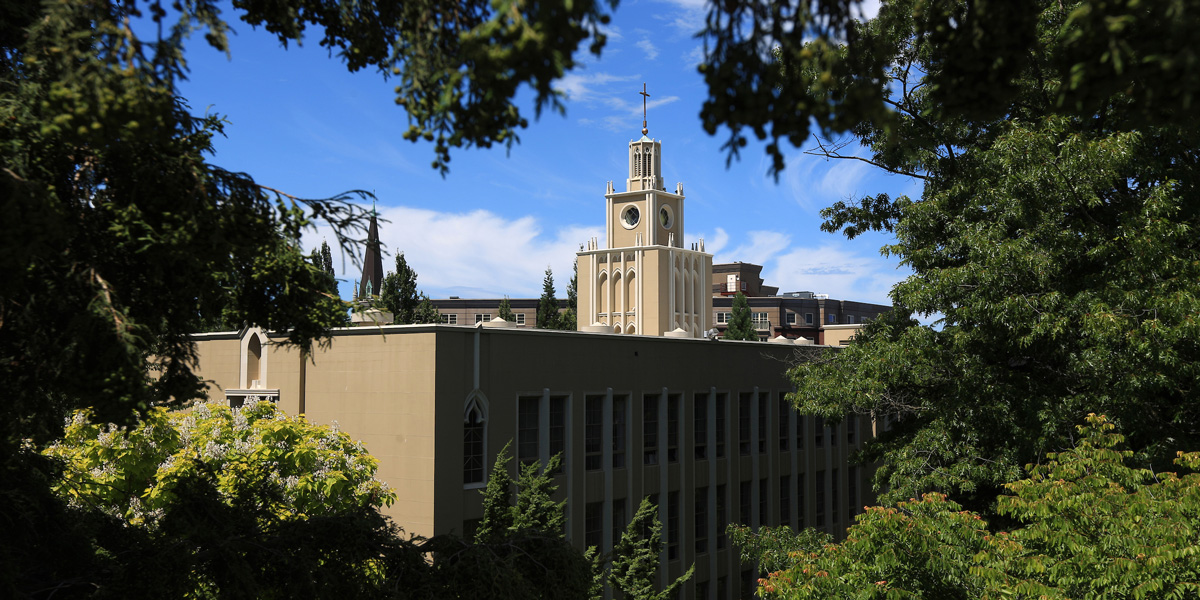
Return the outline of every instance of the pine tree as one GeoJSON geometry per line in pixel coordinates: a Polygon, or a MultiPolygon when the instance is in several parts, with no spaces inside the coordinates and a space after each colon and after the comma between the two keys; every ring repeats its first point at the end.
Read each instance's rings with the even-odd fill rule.
{"type": "Polygon", "coordinates": [[[733,301],[731,318],[724,339],[737,340],[758,341],[759,337],[753,323],[751,312],[745,295],[738,291],[733,301]]]}
{"type": "Polygon", "coordinates": [[[571,310],[577,312],[578,267],[578,261],[576,261],[573,266],[573,274],[566,291],[567,294],[568,306],[571,310]]]}
{"type": "Polygon", "coordinates": [[[542,295],[539,300],[536,324],[536,327],[544,329],[561,329],[561,320],[558,302],[555,296],[555,289],[553,276],[551,268],[547,267],[544,278],[542,295]]]}
{"type": "Polygon", "coordinates": [[[401,252],[396,254],[396,270],[386,275],[381,286],[380,302],[388,312],[394,313],[394,324],[410,324],[415,322],[416,310],[420,301],[417,288],[417,274],[407,263],[404,254],[401,252]]]}
{"type": "Polygon", "coordinates": [[[516,318],[511,309],[509,297],[505,295],[500,303],[498,310],[498,317],[506,321],[515,322],[516,318]]]}
{"type": "Polygon", "coordinates": [[[659,557],[662,551],[661,524],[657,516],[658,507],[650,501],[648,497],[644,497],[636,513],[613,550],[609,583],[628,600],[665,600],[673,597],[678,588],[693,576],[694,565],[660,592],[657,588],[659,557]]]}
{"type": "Polygon", "coordinates": [[[433,304],[430,299],[425,293],[421,292],[419,295],[420,301],[414,313],[413,323],[418,324],[435,324],[441,322],[441,313],[433,304]]]}

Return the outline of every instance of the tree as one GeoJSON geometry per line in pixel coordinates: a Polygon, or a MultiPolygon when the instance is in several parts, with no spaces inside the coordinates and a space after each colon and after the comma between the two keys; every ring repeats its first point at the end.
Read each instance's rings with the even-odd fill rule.
{"type": "Polygon", "coordinates": [[[512,311],[510,302],[508,296],[504,296],[499,305],[498,310],[498,317],[506,321],[515,322],[516,318],[512,311]]]}
{"type": "Polygon", "coordinates": [[[408,265],[403,252],[398,252],[395,259],[396,265],[395,270],[386,274],[381,285],[380,302],[387,311],[393,313],[395,324],[413,324],[420,298],[417,286],[417,273],[408,265]]]}
{"type": "Polygon", "coordinates": [[[551,499],[557,489],[552,473],[558,470],[561,456],[553,456],[544,467],[538,462],[520,465],[518,479],[514,482],[510,474],[510,442],[498,454],[483,494],[483,517],[475,536],[474,547],[483,551],[454,556],[452,564],[434,565],[456,573],[463,589],[454,597],[481,597],[475,592],[491,598],[501,591],[511,598],[541,597],[562,598],[594,598],[598,596],[596,584],[599,566],[594,550],[579,552],[565,540],[565,502],[551,499]],[[481,580],[478,574],[481,570],[492,575],[481,580]]]}
{"type": "Polygon", "coordinates": [[[538,304],[536,327],[544,329],[562,329],[563,322],[559,310],[559,304],[555,296],[555,289],[552,271],[547,266],[543,283],[543,291],[538,304]]]}
{"type": "MultiPolygon", "coordinates": [[[[849,133],[870,143],[883,142],[894,156],[908,153],[900,138],[923,136],[927,145],[950,141],[928,137],[935,131],[987,136],[986,130],[963,123],[961,127],[937,127],[964,116],[978,124],[1017,114],[1034,98],[1039,111],[1081,118],[1115,114],[1135,125],[1196,127],[1191,116],[1200,86],[1200,76],[1194,69],[1198,58],[1188,38],[1200,19],[1183,0],[1169,0],[1150,4],[1129,0],[1102,3],[1025,0],[1004,3],[892,1],[881,4],[878,18],[867,24],[856,19],[860,0],[826,0],[794,6],[775,0],[743,0],[710,3],[702,37],[708,50],[700,66],[710,93],[700,114],[707,133],[726,129],[731,160],[748,141],[747,128],[760,140],[765,140],[777,174],[785,165],[782,140],[801,148],[813,132],[826,136],[849,133]],[[919,98],[926,112],[911,112],[904,105],[919,98]],[[1034,90],[1028,84],[1032,77],[1044,85],[1034,90]],[[898,77],[911,78],[906,86],[898,77]]],[[[865,160],[883,165],[878,154],[865,160]]],[[[944,145],[946,152],[955,152],[956,146],[944,145]]]]}
{"type": "MultiPolygon", "coordinates": [[[[332,254],[327,242],[323,241],[320,249],[314,249],[308,260],[325,274],[326,291],[330,299],[335,299],[340,301],[340,294],[336,277],[336,272],[333,263],[332,254]]],[[[342,315],[343,317],[338,325],[345,326],[350,322],[349,315],[343,311],[342,315]]]]}
{"type": "Polygon", "coordinates": [[[416,309],[413,322],[420,324],[432,324],[441,323],[441,313],[433,304],[428,296],[422,292],[420,295],[420,301],[416,309]]]}
{"type": "Polygon", "coordinates": [[[403,543],[376,510],[394,501],[395,493],[374,477],[377,462],[345,434],[283,415],[272,402],[252,400],[239,410],[217,404],[200,404],[185,413],[156,408],[134,427],[124,428],[93,422],[89,410],[76,412],[62,437],[44,452],[61,463],[64,470],[53,486],[56,493],[98,526],[97,554],[106,566],[66,585],[78,588],[95,587],[110,594],[140,596],[168,591],[175,596],[193,595],[200,590],[219,595],[254,595],[382,592],[381,582],[368,565],[397,550],[420,562],[419,552],[403,543]]]}
{"type": "Polygon", "coordinates": [[[1075,424],[1089,412],[1103,412],[1123,429],[1141,465],[1167,469],[1177,450],[1200,444],[1200,348],[1194,341],[1200,330],[1200,244],[1192,233],[1200,226],[1195,187],[1200,178],[1198,119],[1173,104],[1189,91],[1158,93],[1159,83],[1125,84],[1127,72],[1100,74],[1078,49],[1099,34],[1092,18],[1129,11],[1128,25],[1140,35],[1161,30],[1162,38],[1144,39],[1113,31],[1114,61],[1132,48],[1131,72],[1168,68],[1148,47],[1171,48],[1178,24],[1164,21],[1177,2],[1147,7],[1048,2],[1030,2],[1027,13],[1012,7],[949,2],[930,14],[911,1],[884,4],[877,19],[855,26],[847,45],[783,48],[776,66],[804,93],[823,90],[853,107],[873,80],[871,103],[886,103],[887,116],[859,116],[848,140],[814,142],[817,155],[846,158],[841,145],[856,140],[869,149],[862,159],[890,172],[911,175],[924,183],[920,199],[879,195],[837,203],[825,211],[824,229],[854,237],[867,230],[893,232],[897,240],[883,249],[914,272],[891,291],[896,311],[867,325],[849,348],[794,367],[795,401],[802,411],[835,420],[854,412],[890,420],[892,428],[868,443],[861,459],[882,462],[875,481],[885,504],[937,490],[970,509],[984,512],[1005,484],[1021,477],[1022,467],[1072,446],[1075,424]],[[960,47],[957,35],[1011,27],[1012,32],[979,42],[985,49],[1002,42],[1000,56],[1021,55],[1013,65],[995,63],[970,83],[957,52],[978,57],[981,49],[960,47]],[[951,99],[959,80],[962,94],[985,89],[989,77],[997,77],[996,95],[951,99]],[[946,10],[962,26],[935,32],[946,10]],[[936,324],[921,325],[912,314],[939,317],[936,324]],[[868,66],[890,64],[875,80],[868,66]],[[1102,89],[1108,101],[1097,105],[1092,96],[1102,89]],[[1062,79],[1065,67],[1075,65],[1075,75],[1062,79]]]}
{"type": "Polygon", "coordinates": [[[735,295],[732,305],[732,312],[728,327],[723,337],[730,340],[759,341],[759,336],[752,320],[752,315],[745,295],[739,292],[735,295]]]}
{"type": "Polygon", "coordinates": [[[614,589],[621,592],[622,597],[634,600],[664,600],[674,597],[679,587],[691,578],[694,572],[694,564],[682,575],[660,591],[657,584],[658,578],[659,558],[663,550],[661,535],[661,523],[657,517],[658,506],[650,502],[649,497],[643,497],[638,509],[613,550],[611,570],[609,580],[614,589]]]}
{"type": "Polygon", "coordinates": [[[815,551],[792,553],[795,564],[760,581],[760,591],[772,598],[807,598],[852,597],[873,598],[919,597],[1168,598],[1195,595],[1200,571],[1198,536],[1200,529],[1200,453],[1180,453],[1176,465],[1193,473],[1184,476],[1129,467],[1134,452],[1120,449],[1123,438],[1105,417],[1092,415],[1078,428],[1079,438],[1073,449],[1051,455],[1045,464],[1028,466],[1028,476],[1007,486],[1007,492],[997,498],[998,511],[1018,524],[1010,530],[1001,530],[937,492],[901,503],[895,508],[870,507],[850,529],[845,542],[815,551]]]}

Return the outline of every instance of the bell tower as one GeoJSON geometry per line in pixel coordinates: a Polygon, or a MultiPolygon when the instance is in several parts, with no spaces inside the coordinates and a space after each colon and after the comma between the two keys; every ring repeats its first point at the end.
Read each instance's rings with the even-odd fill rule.
{"type": "MultiPolygon", "coordinates": [[[[662,173],[662,141],[649,138],[644,114],[642,137],[628,143],[628,172],[624,191],[616,191],[612,181],[608,182],[605,195],[606,231],[604,249],[598,239],[589,240],[577,255],[579,274],[578,329],[630,334],[700,337],[712,326],[712,297],[711,290],[712,256],[704,252],[703,240],[684,249],[684,198],[682,182],[670,193],[665,188],[662,173]]],[[[644,88],[642,92],[644,105],[649,95],[644,88]]]]}

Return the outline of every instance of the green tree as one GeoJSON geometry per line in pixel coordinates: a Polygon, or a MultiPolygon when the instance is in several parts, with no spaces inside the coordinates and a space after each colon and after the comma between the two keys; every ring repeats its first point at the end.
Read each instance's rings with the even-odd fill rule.
{"type": "Polygon", "coordinates": [[[826,546],[835,542],[832,535],[814,528],[806,528],[796,532],[789,527],[761,527],[756,531],[745,525],[735,523],[728,526],[727,534],[731,542],[738,548],[741,561],[746,566],[758,565],[759,571],[766,573],[779,571],[793,567],[797,562],[797,556],[818,552],[826,546]]]}
{"type": "Polygon", "coordinates": [[[874,507],[858,517],[843,543],[791,555],[794,565],[761,581],[760,592],[771,598],[814,598],[847,597],[871,598],[1028,597],[1055,598],[1162,598],[1185,597],[1196,594],[1200,563],[1193,558],[1200,550],[1200,476],[1194,472],[1200,465],[1200,453],[1180,453],[1176,465],[1193,473],[1184,476],[1129,467],[1133,452],[1121,448],[1123,437],[1112,432],[1112,422],[1093,415],[1078,430],[1079,437],[1074,449],[1051,455],[1045,464],[1029,466],[1027,477],[1006,486],[1008,491],[997,498],[998,513],[1017,522],[1013,529],[1001,529],[936,492],[893,508],[874,507]]]}
{"type": "Polygon", "coordinates": [[[552,270],[548,266],[544,276],[542,296],[539,298],[536,327],[544,329],[562,329],[562,319],[559,310],[559,304],[555,296],[555,288],[552,270]]]}
{"type": "Polygon", "coordinates": [[[845,104],[839,120],[869,104],[887,106],[886,114],[858,112],[847,139],[814,141],[816,155],[851,159],[843,145],[857,141],[868,149],[861,159],[892,173],[907,174],[924,183],[920,198],[873,196],[837,203],[825,211],[824,229],[854,237],[866,231],[892,232],[897,239],[883,249],[914,272],[891,291],[896,311],[869,324],[849,348],[794,367],[795,401],[802,411],[834,419],[856,412],[890,420],[892,428],[868,443],[861,459],[882,462],[875,481],[885,504],[939,490],[972,510],[985,511],[1005,484],[1021,476],[1022,466],[1072,446],[1075,424],[1090,412],[1102,412],[1118,423],[1142,464],[1165,469],[1178,450],[1200,444],[1200,348],[1194,341],[1200,333],[1200,254],[1196,192],[1200,119],[1174,105],[1191,86],[1186,76],[1180,92],[1161,91],[1159,82],[1125,85],[1129,73],[1155,72],[1170,67],[1148,49],[1173,49],[1178,26],[1197,18],[1173,1],[1149,6],[1040,1],[982,7],[968,2],[924,3],[901,1],[883,4],[877,18],[852,27],[847,44],[782,45],[773,68],[792,85],[779,94],[824,94],[845,104]],[[1127,73],[1078,52],[1099,36],[1115,44],[1107,57],[1129,61],[1127,73]],[[963,66],[963,56],[983,56],[1015,57],[974,71],[963,66]],[[1130,30],[1100,31],[1094,18],[1122,15],[1130,30]],[[967,32],[980,35],[979,47],[962,47],[967,32]],[[914,313],[939,319],[926,326],[911,317],[914,313]],[[1101,89],[1108,101],[1097,104],[1091,96],[1101,89]]]}
{"type": "Polygon", "coordinates": [[[384,309],[393,313],[395,324],[410,324],[415,322],[417,308],[420,303],[420,297],[417,285],[417,273],[408,265],[403,252],[398,252],[395,257],[396,269],[386,274],[381,285],[380,302],[384,309]]]}
{"type": "Polygon", "coordinates": [[[432,302],[428,296],[422,292],[420,295],[420,301],[414,313],[414,323],[423,324],[432,324],[441,323],[441,313],[432,302]]]}
{"type": "Polygon", "coordinates": [[[613,549],[609,581],[614,589],[620,591],[622,597],[634,600],[664,600],[675,597],[678,590],[694,573],[694,564],[685,573],[661,590],[658,589],[658,572],[663,545],[661,534],[661,523],[657,518],[658,507],[647,497],[643,497],[638,509],[613,549]]]}
{"type": "Polygon", "coordinates": [[[573,311],[577,312],[578,306],[578,295],[577,291],[578,285],[578,260],[573,265],[573,275],[566,289],[568,308],[573,311]]]}
{"type": "Polygon", "coordinates": [[[515,322],[516,318],[512,311],[510,301],[508,296],[504,296],[499,305],[498,310],[498,317],[506,321],[515,322]]]}
{"type": "Polygon", "coordinates": [[[726,331],[723,338],[731,340],[759,341],[759,336],[753,322],[750,307],[744,294],[738,291],[733,300],[731,317],[726,331]]]}
{"type": "Polygon", "coordinates": [[[185,413],[152,409],[136,426],[125,428],[93,422],[88,411],[78,411],[67,425],[64,436],[44,452],[62,465],[62,475],[54,484],[55,492],[100,528],[95,540],[97,552],[105,567],[66,585],[96,588],[117,596],[216,594],[261,596],[273,594],[382,593],[382,579],[368,567],[390,563],[387,556],[400,549],[414,566],[420,562],[420,552],[402,542],[376,510],[393,502],[396,495],[374,476],[377,462],[343,433],[284,416],[272,402],[253,400],[238,410],[218,404],[200,404],[185,413]]]}

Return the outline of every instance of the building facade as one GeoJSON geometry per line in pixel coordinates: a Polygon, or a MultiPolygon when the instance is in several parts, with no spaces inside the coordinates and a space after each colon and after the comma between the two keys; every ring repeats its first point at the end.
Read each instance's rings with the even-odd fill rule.
{"type": "Polygon", "coordinates": [[[859,508],[871,502],[867,473],[847,459],[873,431],[867,419],[846,419],[832,427],[818,419],[797,414],[785,399],[792,386],[785,373],[787,362],[832,349],[786,343],[737,342],[542,330],[481,324],[477,326],[419,325],[347,328],[335,331],[328,348],[315,348],[307,361],[260,330],[197,335],[200,374],[211,383],[210,395],[238,404],[250,395],[274,398],[288,414],[304,414],[311,422],[336,425],[366,446],[380,462],[378,476],[398,492],[398,500],[387,512],[406,531],[417,534],[470,533],[482,516],[481,491],[497,454],[510,442],[516,462],[543,461],[561,452],[564,465],[554,477],[567,507],[568,537],[575,545],[609,551],[644,496],[657,502],[666,547],[661,557],[663,584],[695,564],[696,573],[682,597],[726,600],[741,597],[759,575],[744,565],[724,535],[726,525],[817,527],[841,535],[859,508]]]}

